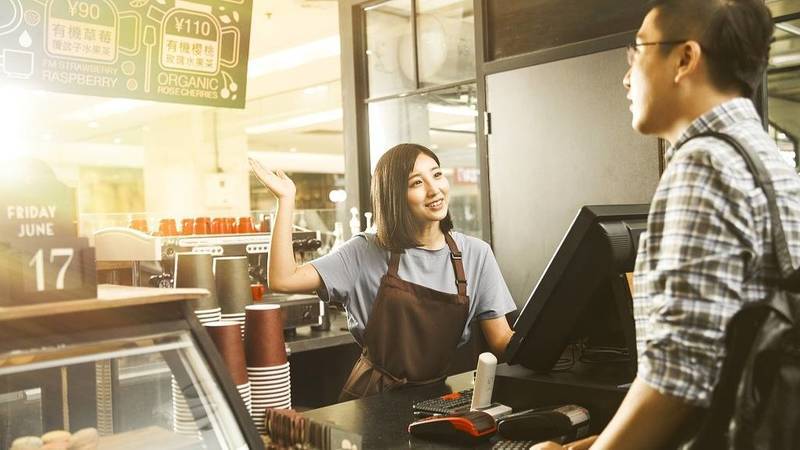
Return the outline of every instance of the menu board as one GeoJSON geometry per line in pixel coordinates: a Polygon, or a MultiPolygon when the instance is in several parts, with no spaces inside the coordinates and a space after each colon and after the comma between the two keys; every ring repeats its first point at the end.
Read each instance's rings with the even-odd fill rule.
{"type": "Polygon", "coordinates": [[[252,0],[0,0],[0,82],[10,80],[43,90],[114,97],[122,97],[222,107],[244,108],[252,5],[252,0]]]}

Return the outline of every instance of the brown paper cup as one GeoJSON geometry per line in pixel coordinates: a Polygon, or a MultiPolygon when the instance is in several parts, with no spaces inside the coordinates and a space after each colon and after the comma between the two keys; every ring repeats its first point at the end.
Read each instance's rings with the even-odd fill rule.
{"type": "Polygon", "coordinates": [[[245,309],[246,314],[245,321],[245,343],[248,367],[266,367],[282,365],[287,362],[280,306],[271,304],[261,304],[257,305],[248,305],[245,309]]]}
{"type": "Polygon", "coordinates": [[[241,339],[239,323],[231,322],[218,321],[205,324],[204,326],[219,352],[233,380],[235,385],[239,386],[248,382],[245,354],[243,345],[241,339]]]}
{"type": "Polygon", "coordinates": [[[252,294],[250,289],[249,266],[247,256],[237,256],[235,257],[218,257],[213,260],[214,275],[218,298],[223,314],[243,313],[246,305],[251,304],[252,294]]]}
{"type": "Polygon", "coordinates": [[[212,267],[212,256],[208,254],[184,253],[176,253],[174,272],[176,288],[203,288],[209,291],[210,295],[202,298],[197,301],[194,310],[205,310],[219,307],[212,267]]]}

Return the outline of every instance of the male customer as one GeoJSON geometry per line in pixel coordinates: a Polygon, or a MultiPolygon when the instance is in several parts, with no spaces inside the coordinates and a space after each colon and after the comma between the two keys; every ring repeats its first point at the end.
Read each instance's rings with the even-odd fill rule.
{"type": "MultiPolygon", "coordinates": [[[[591,447],[603,449],[654,449],[675,446],[685,433],[690,433],[697,413],[708,407],[724,355],[724,335],[727,322],[745,304],[766,298],[772,288],[768,281],[779,276],[772,250],[769,217],[763,192],[756,187],[743,159],[728,143],[716,138],[691,138],[709,130],[728,134],[759,155],[771,175],[795,267],[800,253],[800,180],[763,128],[761,120],[750,98],[763,77],[773,31],[772,20],[763,0],[658,0],[653,2],[628,52],[630,67],[623,81],[631,101],[632,126],[641,133],[660,137],[671,143],[666,167],[651,204],[646,235],[642,237],[636,262],[634,286],[634,309],[639,357],[638,374],[617,413],[591,447]]],[[[551,443],[536,448],[559,448],[551,443]]]]}

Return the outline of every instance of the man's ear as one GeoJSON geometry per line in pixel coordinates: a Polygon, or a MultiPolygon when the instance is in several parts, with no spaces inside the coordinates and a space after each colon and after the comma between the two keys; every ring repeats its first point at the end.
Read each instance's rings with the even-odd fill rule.
{"type": "Polygon", "coordinates": [[[679,59],[678,59],[674,81],[677,84],[687,77],[697,72],[700,68],[700,61],[703,51],[699,43],[691,40],[684,43],[679,46],[679,59]]]}

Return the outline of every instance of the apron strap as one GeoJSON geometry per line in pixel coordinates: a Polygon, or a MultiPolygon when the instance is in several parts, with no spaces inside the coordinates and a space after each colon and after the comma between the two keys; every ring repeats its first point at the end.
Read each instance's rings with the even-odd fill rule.
{"type": "MultiPolygon", "coordinates": [[[[452,262],[455,274],[458,296],[467,297],[467,282],[462,260],[462,254],[457,246],[457,245],[449,233],[445,233],[445,239],[451,253],[450,257],[452,262]]],[[[402,253],[392,252],[390,258],[388,272],[389,275],[399,278],[398,273],[401,254],[402,253]]]]}
{"type": "Polygon", "coordinates": [[[462,255],[450,233],[445,233],[445,240],[451,252],[451,261],[453,265],[456,277],[456,281],[458,293],[459,296],[466,297],[467,295],[467,283],[462,260],[462,255]]]}

